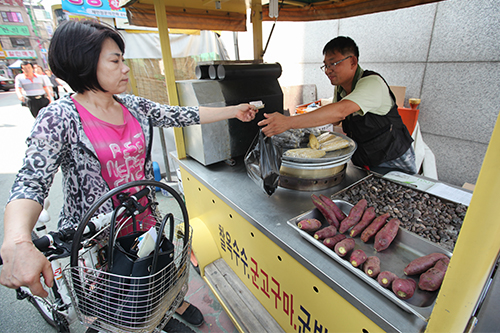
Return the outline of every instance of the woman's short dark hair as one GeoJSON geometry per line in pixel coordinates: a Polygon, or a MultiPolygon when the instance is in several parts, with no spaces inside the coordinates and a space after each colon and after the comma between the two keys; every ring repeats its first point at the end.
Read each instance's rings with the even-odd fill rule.
{"type": "Polygon", "coordinates": [[[359,50],[355,42],[349,37],[342,36],[338,36],[330,41],[326,44],[323,50],[323,55],[329,52],[332,53],[337,52],[345,56],[349,55],[351,54],[355,56],[359,59],[359,50]]]}
{"type": "Polygon", "coordinates": [[[76,92],[81,93],[91,90],[98,90],[106,92],[100,85],[97,78],[97,66],[103,43],[107,38],[111,38],[116,42],[122,53],[124,53],[125,46],[122,36],[113,28],[107,25],[102,24],[89,21],[78,22],[74,21],[66,21],[57,28],[52,38],[49,48],[49,66],[56,77],[65,81],[76,92]]]}

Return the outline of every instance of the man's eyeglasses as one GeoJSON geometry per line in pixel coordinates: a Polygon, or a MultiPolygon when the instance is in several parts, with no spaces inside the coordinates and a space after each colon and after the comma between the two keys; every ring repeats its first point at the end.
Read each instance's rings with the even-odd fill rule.
{"type": "Polygon", "coordinates": [[[336,66],[340,64],[342,62],[352,57],[353,56],[349,56],[336,62],[331,64],[327,65],[326,64],[320,67],[321,70],[325,72],[326,72],[326,70],[330,69],[334,70],[336,66]]]}

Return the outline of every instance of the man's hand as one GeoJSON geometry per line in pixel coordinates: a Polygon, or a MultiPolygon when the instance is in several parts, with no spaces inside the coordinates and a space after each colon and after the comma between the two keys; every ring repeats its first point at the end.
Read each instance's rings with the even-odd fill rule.
{"type": "Polygon", "coordinates": [[[238,119],[243,122],[247,122],[252,121],[255,117],[255,116],[258,111],[256,107],[252,105],[248,104],[240,104],[236,106],[237,112],[235,116],[238,119]]]}
{"type": "Polygon", "coordinates": [[[262,131],[266,136],[270,137],[281,133],[287,130],[291,129],[290,122],[290,117],[285,116],[278,112],[269,114],[265,113],[264,116],[266,119],[261,120],[258,124],[258,126],[263,126],[262,131]]]}
{"type": "Polygon", "coordinates": [[[1,256],[3,261],[3,265],[0,277],[0,284],[10,288],[16,289],[22,286],[26,286],[31,290],[32,294],[42,297],[47,297],[48,293],[43,287],[40,280],[40,274],[42,274],[46,284],[49,288],[52,287],[54,278],[50,263],[42,253],[36,249],[31,241],[23,241],[18,243],[8,242],[4,242],[1,249],[1,256]]]}

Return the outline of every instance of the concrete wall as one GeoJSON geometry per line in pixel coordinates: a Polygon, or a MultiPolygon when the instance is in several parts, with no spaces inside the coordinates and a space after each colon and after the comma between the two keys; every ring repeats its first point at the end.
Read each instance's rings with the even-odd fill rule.
{"type": "MultiPolygon", "coordinates": [[[[283,73],[279,80],[282,86],[316,83],[318,98],[332,97],[333,88],[320,68],[323,59],[322,48],[331,39],[339,35],[349,36],[355,40],[360,50],[360,65],[365,69],[374,70],[382,74],[390,85],[407,86],[405,104],[408,108],[408,98],[421,98],[419,121],[423,138],[435,155],[439,180],[461,186],[464,182],[475,183],[499,112],[500,101],[500,7],[498,0],[446,0],[441,2],[398,10],[338,20],[310,22],[277,22],[264,58],[265,62],[279,62],[283,68],[283,73]]],[[[248,22],[248,32],[238,34],[240,59],[249,59],[253,58],[251,26],[248,22]]],[[[224,33],[223,38],[229,54],[234,60],[233,39],[232,33],[224,33]]],[[[263,37],[265,46],[272,26],[271,22],[263,22],[263,37]]]]}

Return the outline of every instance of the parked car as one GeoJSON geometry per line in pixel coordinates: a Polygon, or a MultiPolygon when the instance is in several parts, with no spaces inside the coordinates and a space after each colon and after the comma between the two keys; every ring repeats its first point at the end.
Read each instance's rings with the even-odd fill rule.
{"type": "Polygon", "coordinates": [[[10,79],[10,78],[4,76],[0,76],[0,89],[1,89],[5,91],[9,91],[10,89],[14,89],[15,87],[14,79],[10,79]]]}

